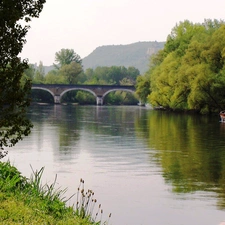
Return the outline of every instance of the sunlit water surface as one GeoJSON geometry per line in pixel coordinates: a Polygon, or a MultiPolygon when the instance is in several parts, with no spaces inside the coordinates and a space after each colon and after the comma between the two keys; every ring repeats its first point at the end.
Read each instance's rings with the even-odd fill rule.
{"type": "MultiPolygon", "coordinates": [[[[128,106],[75,106],[43,105],[41,106],[32,106],[29,111],[29,115],[34,125],[32,133],[21,142],[9,150],[9,155],[5,160],[9,159],[25,176],[30,177],[32,172],[31,167],[35,170],[45,167],[43,182],[52,183],[57,173],[57,185],[63,188],[69,187],[66,196],[68,197],[77,192],[80,178],[84,179],[86,189],[93,189],[98,202],[102,204],[103,212],[103,221],[107,220],[109,213],[113,214],[108,224],[120,225],[216,225],[225,219],[225,124],[221,124],[217,116],[205,117],[207,116],[185,115],[151,110],[144,107],[128,106]]],[[[69,201],[70,206],[76,202],[76,196],[69,201]]]]}

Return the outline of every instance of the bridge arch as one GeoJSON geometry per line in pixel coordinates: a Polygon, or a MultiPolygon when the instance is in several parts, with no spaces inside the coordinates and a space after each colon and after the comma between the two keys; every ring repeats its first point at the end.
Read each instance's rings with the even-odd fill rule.
{"type": "Polygon", "coordinates": [[[31,87],[31,90],[42,90],[46,91],[52,95],[50,96],[54,97],[52,98],[55,99],[55,95],[52,91],[47,88],[41,87],[31,87]]]}
{"type": "Polygon", "coordinates": [[[102,95],[103,100],[105,96],[109,93],[115,91],[124,91],[129,92],[135,94],[135,91],[128,89],[119,89],[116,88],[109,90],[102,95]]]}
{"type": "Polygon", "coordinates": [[[60,95],[59,100],[61,103],[61,99],[64,94],[70,91],[74,91],[75,89],[75,91],[80,90],[88,92],[92,94],[97,98],[97,96],[95,92],[89,89],[85,88],[81,88],[75,87],[77,88],[70,88],[66,90],[64,90],[60,95]]]}
{"type": "Polygon", "coordinates": [[[105,96],[111,92],[116,91],[122,91],[129,92],[133,94],[135,94],[135,91],[129,89],[123,88],[125,89],[119,88],[113,88],[113,89],[106,91],[97,101],[101,104],[99,105],[103,105],[104,100],[105,96]]]}

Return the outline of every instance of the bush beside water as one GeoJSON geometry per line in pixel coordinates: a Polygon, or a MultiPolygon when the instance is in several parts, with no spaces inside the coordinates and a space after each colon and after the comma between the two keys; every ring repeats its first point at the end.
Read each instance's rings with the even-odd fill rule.
{"type": "Polygon", "coordinates": [[[42,185],[41,180],[43,174],[44,168],[42,168],[38,171],[34,171],[34,169],[30,179],[27,178],[21,175],[17,168],[11,165],[10,162],[0,162],[0,224],[8,225],[17,224],[46,224],[89,225],[89,224],[98,225],[102,224],[107,225],[109,221],[101,222],[101,218],[103,211],[100,205],[96,206],[97,200],[93,198],[95,193],[92,190],[84,191],[84,182],[81,178],[78,189],[77,198],[76,206],[67,206],[66,203],[69,199],[65,199],[64,195],[67,189],[61,190],[55,188],[57,175],[53,184],[49,185],[48,184],[42,185]],[[94,207],[98,207],[96,211],[94,207]]]}

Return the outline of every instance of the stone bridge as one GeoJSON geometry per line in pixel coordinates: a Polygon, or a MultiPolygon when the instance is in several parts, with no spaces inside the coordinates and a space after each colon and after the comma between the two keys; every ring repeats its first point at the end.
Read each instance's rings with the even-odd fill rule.
{"type": "Polygon", "coordinates": [[[110,92],[115,91],[125,91],[135,93],[135,88],[134,86],[122,85],[123,86],[115,85],[76,85],[56,84],[33,84],[31,89],[36,89],[43,90],[47,91],[53,96],[55,105],[56,104],[60,104],[61,102],[61,98],[66,92],[74,90],[80,90],[87,91],[93,94],[96,98],[96,104],[99,105],[103,105],[103,101],[105,96],[110,92]]]}

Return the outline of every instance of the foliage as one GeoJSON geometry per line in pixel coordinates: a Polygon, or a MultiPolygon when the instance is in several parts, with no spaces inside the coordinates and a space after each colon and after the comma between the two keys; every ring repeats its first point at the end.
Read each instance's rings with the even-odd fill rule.
{"type": "Polygon", "coordinates": [[[58,70],[52,70],[50,71],[49,71],[45,77],[44,83],[47,84],[65,84],[66,82],[66,80],[64,76],[61,76],[58,70]]]}
{"type": "Polygon", "coordinates": [[[150,79],[145,76],[140,75],[140,76],[137,77],[137,81],[136,79],[138,85],[136,85],[136,93],[140,99],[142,103],[143,102],[146,103],[147,101],[147,97],[150,93],[150,79]]]}
{"type": "Polygon", "coordinates": [[[40,61],[39,65],[36,70],[34,74],[33,83],[39,83],[37,84],[43,83],[45,78],[45,74],[44,67],[42,61],[40,61]]]}
{"type": "Polygon", "coordinates": [[[24,70],[26,71],[24,71],[22,79],[25,81],[28,80],[33,80],[35,75],[35,69],[33,64],[29,64],[27,69],[24,70]]]}
{"type": "Polygon", "coordinates": [[[138,79],[137,86],[137,91],[141,98],[146,99],[154,106],[161,106],[165,108],[176,110],[194,110],[203,113],[217,112],[225,107],[225,92],[224,88],[225,80],[224,71],[225,53],[225,25],[223,21],[213,20],[206,20],[201,24],[194,24],[188,21],[181,22],[173,28],[171,33],[168,37],[164,48],[151,58],[151,67],[144,77],[138,79]],[[150,86],[147,92],[144,80],[145,81],[149,81],[150,86]]]}
{"type": "MultiPolygon", "coordinates": [[[[21,80],[24,70],[29,67],[26,60],[21,61],[18,55],[21,51],[26,41],[25,37],[29,28],[29,23],[33,17],[38,17],[46,0],[20,0],[10,1],[4,0],[0,2],[0,77],[0,148],[10,147],[16,144],[24,135],[28,135],[32,126],[29,120],[25,118],[26,109],[29,104],[30,100],[28,96],[31,86],[30,80],[21,80]]],[[[0,150],[0,158],[4,156],[0,150]]]]}
{"type": "Polygon", "coordinates": [[[114,91],[116,92],[111,92],[107,95],[105,96],[104,100],[104,104],[111,105],[137,105],[139,101],[138,101],[136,96],[132,93],[124,91],[114,91]]]}
{"type": "Polygon", "coordinates": [[[80,56],[76,53],[75,52],[73,49],[61,49],[61,50],[55,53],[55,62],[59,64],[59,66],[55,65],[56,68],[58,69],[66,65],[68,65],[72,63],[73,62],[75,62],[81,65],[82,64],[82,60],[80,56]]]}
{"type": "Polygon", "coordinates": [[[81,64],[80,64],[76,62],[72,62],[69,64],[63,65],[60,70],[59,73],[64,77],[68,84],[76,84],[77,82],[77,77],[82,71],[83,70],[81,64]]]}
{"type": "MultiPolygon", "coordinates": [[[[0,224],[16,224],[20,223],[25,224],[69,224],[78,225],[101,224],[101,219],[97,216],[98,210],[95,214],[94,207],[96,201],[86,201],[90,197],[84,195],[84,189],[82,189],[82,196],[80,196],[79,189],[77,195],[78,202],[75,209],[70,206],[66,206],[66,202],[71,198],[65,199],[64,195],[67,189],[62,190],[55,188],[57,175],[55,181],[50,185],[41,183],[44,168],[41,168],[38,172],[33,170],[33,174],[30,179],[24,178],[17,169],[8,162],[0,162],[0,224]],[[85,202],[84,207],[81,205],[85,202]]],[[[108,224],[106,221],[104,224],[108,224]]]]}
{"type": "Polygon", "coordinates": [[[64,103],[76,103],[81,105],[86,104],[96,104],[96,100],[94,95],[86,91],[78,90],[71,90],[73,91],[66,92],[62,97],[61,102],[64,103]]]}
{"type": "Polygon", "coordinates": [[[127,68],[123,66],[122,66],[100,67],[100,66],[95,69],[87,69],[85,72],[86,77],[86,81],[84,81],[84,83],[89,84],[93,84],[122,85],[134,85],[136,81],[137,76],[140,74],[139,70],[134,67],[129,67],[127,68]]]}
{"type": "Polygon", "coordinates": [[[4,162],[3,164],[1,161],[0,166],[0,191],[6,191],[15,189],[15,187],[20,188],[25,188],[27,184],[27,180],[25,177],[21,176],[21,173],[13,166],[8,162],[4,162]]]}
{"type": "Polygon", "coordinates": [[[66,84],[73,84],[77,83],[77,78],[79,74],[83,71],[82,64],[82,60],[80,56],[72,49],[62,49],[58,52],[56,52],[55,56],[55,60],[58,64],[56,65],[55,63],[54,65],[59,71],[60,76],[63,77],[66,84]]]}

